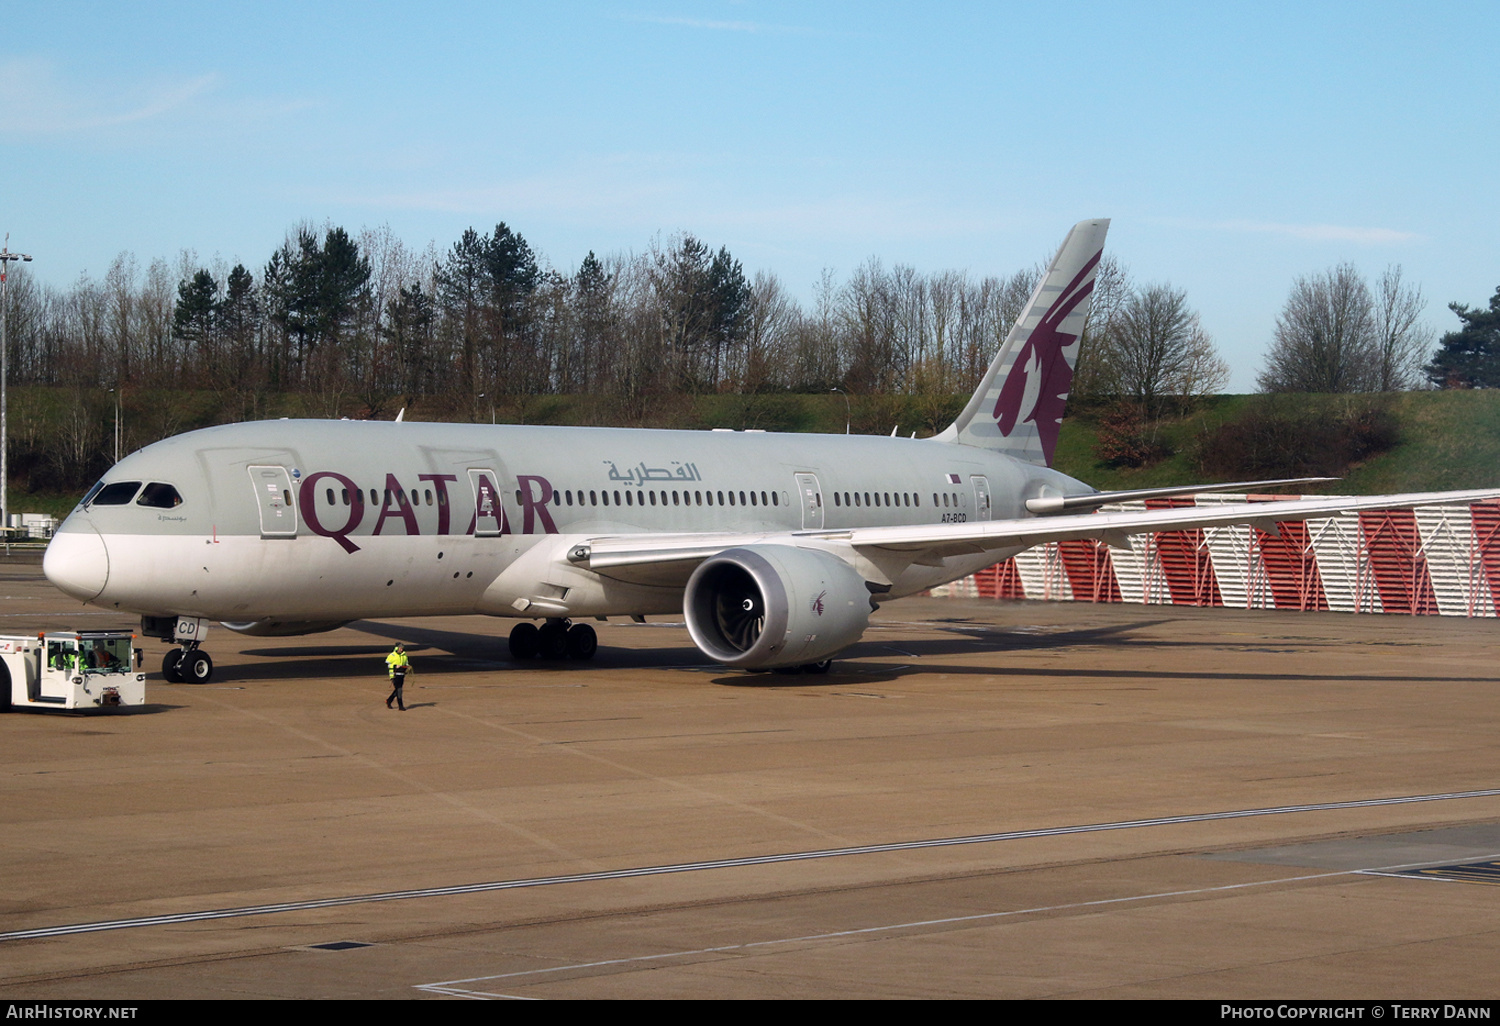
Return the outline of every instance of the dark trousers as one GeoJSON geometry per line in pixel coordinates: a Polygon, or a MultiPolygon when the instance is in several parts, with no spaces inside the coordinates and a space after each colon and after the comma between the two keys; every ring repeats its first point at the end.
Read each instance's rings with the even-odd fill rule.
{"type": "Polygon", "coordinates": [[[393,689],[385,704],[389,707],[394,700],[400,709],[404,712],[404,705],[402,691],[404,684],[405,670],[398,670],[392,673],[391,678],[393,689]]]}

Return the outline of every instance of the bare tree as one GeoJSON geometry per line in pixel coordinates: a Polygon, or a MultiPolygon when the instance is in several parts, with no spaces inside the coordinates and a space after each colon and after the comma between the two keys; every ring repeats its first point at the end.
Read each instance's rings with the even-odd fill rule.
{"type": "Polygon", "coordinates": [[[1118,392],[1138,404],[1146,418],[1159,417],[1165,400],[1176,398],[1195,398],[1221,389],[1228,379],[1228,367],[1216,354],[1211,339],[1201,326],[1198,315],[1187,304],[1185,291],[1164,283],[1147,286],[1131,293],[1112,315],[1107,337],[1111,370],[1118,392]]]}
{"type": "Polygon", "coordinates": [[[1368,287],[1352,264],[1341,264],[1322,274],[1297,279],[1276,324],[1273,343],[1267,357],[1267,365],[1257,380],[1262,391],[1340,393],[1371,391],[1380,385],[1380,364],[1375,305],[1368,287]]]}
{"type": "MultiPolygon", "coordinates": [[[[1127,268],[1111,255],[1105,255],[1099,263],[1087,318],[1081,338],[1071,386],[1071,395],[1094,400],[1119,393],[1120,389],[1114,365],[1113,328],[1120,311],[1135,294],[1127,268]]],[[[1033,281],[1040,276],[1044,267],[1038,264],[1033,281]]],[[[1007,328],[1013,317],[1005,323],[1007,328]]]]}
{"type": "Polygon", "coordinates": [[[753,282],[741,365],[734,374],[741,392],[754,393],[766,390],[773,381],[774,368],[781,362],[796,305],[775,275],[764,271],[757,271],[753,282]]]}
{"type": "Polygon", "coordinates": [[[1422,380],[1422,369],[1432,347],[1434,334],[1431,328],[1419,322],[1427,304],[1419,285],[1406,285],[1402,279],[1402,269],[1398,264],[1386,269],[1379,282],[1374,297],[1374,316],[1379,378],[1376,390],[1386,392],[1411,389],[1422,380]]]}

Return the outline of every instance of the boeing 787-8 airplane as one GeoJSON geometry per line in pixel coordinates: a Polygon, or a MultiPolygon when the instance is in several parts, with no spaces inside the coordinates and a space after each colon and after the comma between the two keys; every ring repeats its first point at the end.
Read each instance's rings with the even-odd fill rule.
{"type": "Polygon", "coordinates": [[[206,428],[152,444],[115,464],[63,523],[45,555],[44,573],[60,590],[84,602],[141,616],[143,633],[177,642],[162,666],[169,680],[207,681],[214,666],[202,643],[210,620],[248,634],[286,635],[329,630],[356,619],[478,613],[519,618],[509,644],[516,657],[588,658],[597,646],[589,618],[682,612],[694,643],[710,658],[731,668],[827,670],[831,658],[859,639],[876,604],[952,581],[1041,542],[1088,537],[1119,543],[1128,532],[1295,520],[1349,510],[1489,498],[1500,490],[1298,500],[1236,506],[1095,513],[1105,503],[1206,490],[1205,486],[1101,493],[1050,468],[1108,222],[1082,221],[1071,230],[957,421],[933,438],[342,421],[271,421],[206,428]]]}

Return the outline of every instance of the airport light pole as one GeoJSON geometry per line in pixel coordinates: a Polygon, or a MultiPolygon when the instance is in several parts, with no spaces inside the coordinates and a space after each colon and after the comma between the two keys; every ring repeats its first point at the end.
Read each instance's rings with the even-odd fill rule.
{"type": "Polygon", "coordinates": [[[4,536],[8,547],[10,535],[8,496],[8,409],[7,405],[8,353],[7,323],[8,319],[8,298],[6,282],[9,263],[13,261],[32,261],[31,255],[11,252],[8,247],[9,235],[7,231],[0,253],[0,531],[4,536]]]}
{"type": "Polygon", "coordinates": [[[852,419],[852,410],[847,392],[840,388],[835,387],[830,389],[830,392],[840,393],[844,397],[846,404],[846,435],[850,434],[850,426],[852,419]]]}

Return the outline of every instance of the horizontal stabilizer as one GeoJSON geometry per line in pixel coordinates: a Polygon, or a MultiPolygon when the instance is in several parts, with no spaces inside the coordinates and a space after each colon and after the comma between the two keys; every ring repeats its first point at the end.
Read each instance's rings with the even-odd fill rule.
{"type": "Polygon", "coordinates": [[[1340,479],[1331,477],[1299,478],[1161,487],[1156,488],[1087,493],[1073,496],[1045,496],[1026,500],[1026,509],[1033,514],[1044,515],[1091,510],[1105,505],[1214,492],[1248,492],[1282,486],[1333,482],[1340,479]]]}

